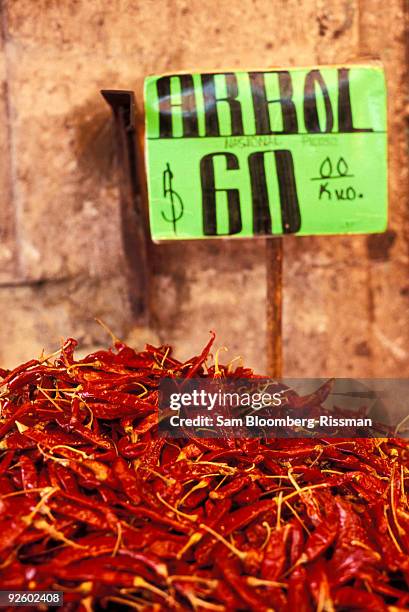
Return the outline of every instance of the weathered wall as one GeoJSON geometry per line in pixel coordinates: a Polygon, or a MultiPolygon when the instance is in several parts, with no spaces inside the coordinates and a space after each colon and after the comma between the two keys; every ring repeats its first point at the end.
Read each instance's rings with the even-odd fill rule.
{"type": "Polygon", "coordinates": [[[4,0],[2,9],[0,117],[4,127],[0,134],[0,186],[3,197],[0,218],[0,363],[8,365],[46,349],[51,351],[63,336],[76,335],[85,349],[105,341],[104,333],[92,320],[99,316],[120,336],[140,345],[147,339],[175,343],[181,356],[188,357],[206,341],[209,329],[216,329],[220,343],[229,346],[231,358],[239,354],[261,371],[265,366],[265,245],[263,240],[156,246],[149,252],[152,270],[150,323],[135,319],[124,269],[125,254],[121,236],[121,223],[109,111],[98,92],[102,88],[134,89],[140,102],[144,75],[171,70],[302,64],[348,60],[364,54],[381,56],[386,65],[390,92],[391,233],[381,238],[290,238],[285,240],[285,310],[284,319],[285,373],[290,374],[408,374],[408,232],[405,126],[405,54],[403,0],[380,4],[380,0],[258,0],[222,1],[178,0],[63,0],[4,0]]]}
{"type": "Polygon", "coordinates": [[[325,63],[362,57],[380,58],[385,65],[388,88],[390,195],[390,219],[389,230],[386,234],[356,237],[321,237],[290,239],[286,243],[286,357],[287,371],[295,375],[301,371],[308,375],[369,376],[409,376],[409,332],[408,225],[409,221],[408,196],[407,117],[404,112],[407,101],[407,77],[404,3],[398,2],[384,3],[379,0],[339,1],[333,2],[317,2],[315,50],[316,61],[325,63]]]}

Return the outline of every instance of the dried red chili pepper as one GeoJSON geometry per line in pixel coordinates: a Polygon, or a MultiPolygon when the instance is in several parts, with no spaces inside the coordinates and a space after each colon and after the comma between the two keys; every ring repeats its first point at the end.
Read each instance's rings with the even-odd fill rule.
{"type": "MultiPolygon", "coordinates": [[[[0,560],[2,589],[60,589],[65,591],[66,609],[74,612],[105,605],[136,607],[142,612],[268,610],[283,612],[322,610],[376,610],[409,609],[409,515],[406,491],[409,485],[409,447],[405,440],[352,440],[252,439],[158,438],[157,433],[158,386],[163,377],[188,378],[196,377],[253,377],[250,369],[207,365],[214,335],[200,355],[182,363],[171,356],[169,346],[150,347],[139,353],[119,341],[111,350],[98,351],[77,361],[75,357],[76,341],[68,338],[55,362],[32,360],[11,371],[1,370],[0,471],[0,560]]],[[[333,383],[329,381],[316,393],[304,398],[288,392],[292,404],[310,408],[314,416],[333,383]]]]}

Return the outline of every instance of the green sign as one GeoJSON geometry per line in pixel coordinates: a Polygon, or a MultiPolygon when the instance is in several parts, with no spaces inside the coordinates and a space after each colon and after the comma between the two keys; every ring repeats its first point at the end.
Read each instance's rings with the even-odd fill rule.
{"type": "Polygon", "coordinates": [[[387,222],[387,172],[386,93],[383,69],[378,65],[343,65],[262,71],[164,75],[148,77],[145,82],[146,148],[151,233],[154,240],[236,237],[293,233],[301,235],[384,232],[387,222]]]}

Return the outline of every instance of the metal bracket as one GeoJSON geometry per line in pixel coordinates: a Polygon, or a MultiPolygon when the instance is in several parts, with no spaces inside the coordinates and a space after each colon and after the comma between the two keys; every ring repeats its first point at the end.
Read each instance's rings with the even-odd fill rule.
{"type": "Polygon", "coordinates": [[[135,98],[133,91],[119,90],[101,90],[102,95],[111,108],[115,126],[119,179],[122,237],[125,256],[129,296],[133,314],[141,322],[147,322],[149,311],[148,289],[149,285],[149,275],[147,251],[148,245],[148,227],[146,210],[144,206],[144,190],[142,182],[142,173],[140,169],[144,159],[139,159],[137,146],[135,98]]]}

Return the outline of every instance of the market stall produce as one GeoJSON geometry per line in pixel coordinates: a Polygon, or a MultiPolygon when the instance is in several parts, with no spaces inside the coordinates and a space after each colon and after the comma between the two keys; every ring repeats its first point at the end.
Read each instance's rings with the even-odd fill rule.
{"type": "Polygon", "coordinates": [[[158,385],[162,377],[251,377],[253,372],[241,366],[209,365],[213,337],[200,355],[182,363],[172,357],[169,346],[148,346],[140,353],[118,341],[112,349],[99,351],[77,360],[74,355],[75,340],[66,340],[60,354],[30,361],[10,371],[1,370],[0,473],[0,569],[2,589],[64,591],[64,610],[89,610],[101,606],[119,610],[122,606],[146,612],[169,610],[219,611],[370,610],[395,612],[409,608],[409,511],[406,490],[409,485],[409,447],[403,439],[211,439],[203,438],[169,439],[157,437],[158,385]]]}

